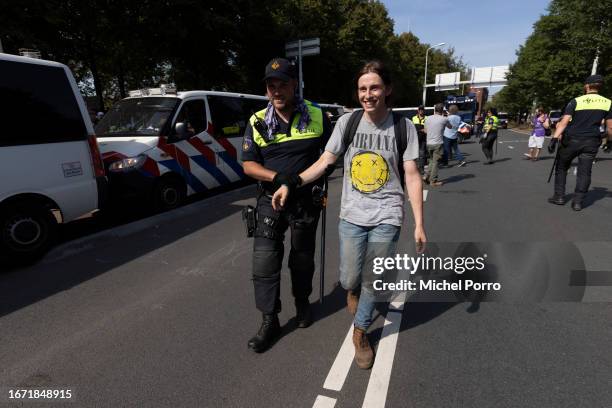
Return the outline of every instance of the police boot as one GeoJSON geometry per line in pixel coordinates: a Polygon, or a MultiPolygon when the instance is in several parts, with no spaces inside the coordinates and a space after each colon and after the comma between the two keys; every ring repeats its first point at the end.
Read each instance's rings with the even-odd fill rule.
{"type": "Polygon", "coordinates": [[[280,325],[277,314],[263,314],[263,320],[260,328],[257,334],[249,340],[248,347],[257,353],[260,353],[266,351],[278,337],[280,333],[280,325]]]}
{"type": "Polygon", "coordinates": [[[353,338],[353,342],[355,349],[355,361],[359,368],[364,369],[369,369],[372,367],[374,360],[374,353],[372,349],[366,334],[365,330],[359,329],[361,328],[354,327],[353,338]]]}
{"type": "Polygon", "coordinates": [[[347,293],[347,310],[354,316],[355,316],[358,306],[360,294],[361,293],[357,290],[348,290],[347,293]]]}
{"type": "Polygon", "coordinates": [[[571,206],[574,211],[581,211],[582,209],[582,201],[574,200],[573,200],[571,206]]]}
{"type": "Polygon", "coordinates": [[[304,328],[309,327],[312,323],[312,315],[310,305],[308,298],[300,299],[296,298],[295,302],[296,308],[296,317],[295,317],[297,328],[304,328]]]}
{"type": "Polygon", "coordinates": [[[565,200],[564,197],[556,194],[553,195],[553,196],[548,199],[548,202],[552,204],[560,205],[564,205],[565,204],[565,200]]]}

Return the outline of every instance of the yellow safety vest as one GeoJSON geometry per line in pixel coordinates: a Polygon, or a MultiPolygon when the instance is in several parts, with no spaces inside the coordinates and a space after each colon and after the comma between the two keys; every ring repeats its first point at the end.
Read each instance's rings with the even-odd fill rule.
{"type": "Polygon", "coordinates": [[[498,131],[499,119],[494,115],[491,116],[486,118],[484,128],[485,132],[494,131],[498,131]]]}
{"type": "Polygon", "coordinates": [[[587,94],[582,96],[575,98],[576,102],[576,111],[583,110],[598,110],[609,111],[612,103],[610,99],[604,97],[598,94],[587,94]]]}
{"type": "MultiPolygon", "coordinates": [[[[310,121],[306,128],[302,131],[297,128],[301,115],[299,114],[295,115],[293,122],[291,125],[290,136],[284,133],[276,134],[274,139],[271,141],[266,141],[264,137],[259,133],[253,125],[255,121],[255,117],[251,116],[249,121],[253,130],[253,141],[260,147],[265,147],[274,144],[320,137],[323,133],[323,114],[321,108],[313,104],[312,102],[305,100],[310,117],[310,121]]],[[[262,120],[264,120],[266,108],[255,113],[256,116],[262,120]]]]}
{"type": "Polygon", "coordinates": [[[418,125],[424,125],[425,121],[425,116],[422,118],[419,117],[419,115],[414,115],[412,119],[413,124],[418,125]]]}

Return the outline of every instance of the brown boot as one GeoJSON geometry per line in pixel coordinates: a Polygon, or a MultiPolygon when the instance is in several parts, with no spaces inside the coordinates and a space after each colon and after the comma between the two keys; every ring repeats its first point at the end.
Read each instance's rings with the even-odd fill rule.
{"type": "Polygon", "coordinates": [[[372,367],[374,360],[374,354],[366,334],[365,330],[354,327],[353,337],[353,341],[355,348],[355,361],[359,368],[364,369],[369,369],[372,367]]]}
{"type": "Polygon", "coordinates": [[[354,316],[355,316],[358,307],[360,291],[347,290],[347,308],[350,314],[354,316]]]}

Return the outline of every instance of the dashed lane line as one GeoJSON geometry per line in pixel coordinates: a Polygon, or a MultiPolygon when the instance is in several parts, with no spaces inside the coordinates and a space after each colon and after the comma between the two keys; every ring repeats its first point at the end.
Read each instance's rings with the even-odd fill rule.
{"type": "Polygon", "coordinates": [[[318,395],[314,403],[313,408],[334,408],[336,401],[336,399],[328,397],[322,395],[318,395]]]}
{"type": "Polygon", "coordinates": [[[351,325],[332,366],[324,383],[323,387],[328,390],[337,391],[341,390],[352,364],[354,356],[354,348],[352,341],[353,326],[351,322],[351,325]]]}
{"type": "Polygon", "coordinates": [[[376,353],[376,356],[365,395],[362,408],[382,408],[385,406],[392,370],[402,317],[403,309],[406,299],[406,293],[401,293],[394,301],[390,303],[383,329],[376,353]]]}
{"type": "MultiPolygon", "coordinates": [[[[374,365],[371,372],[363,406],[369,408],[384,407],[391,376],[392,368],[403,310],[407,295],[403,293],[394,299],[390,304],[383,328],[383,330],[376,354],[374,365]]],[[[323,388],[333,391],[341,391],[352,365],[354,357],[354,348],[352,342],[353,327],[352,323],[324,383],[323,388]]],[[[332,407],[335,405],[321,405],[324,404],[335,404],[336,400],[319,394],[312,408],[332,407]]]]}

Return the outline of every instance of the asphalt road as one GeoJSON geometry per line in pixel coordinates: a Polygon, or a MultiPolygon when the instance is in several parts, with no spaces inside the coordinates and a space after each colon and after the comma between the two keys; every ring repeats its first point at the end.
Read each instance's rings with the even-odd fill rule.
{"type": "MultiPolygon", "coordinates": [[[[582,302],[482,302],[474,306],[464,302],[419,302],[413,297],[393,305],[379,304],[370,336],[378,351],[375,368],[364,372],[351,363],[351,347],[342,347],[352,320],[344,308],[344,291],[335,286],[338,265],[337,222],[341,178],[339,172],[331,178],[328,220],[325,305],[319,306],[317,289],[312,296],[316,322],[308,329],[296,329],[287,271],[283,272],[282,338],[265,354],[250,353],[245,344],[258,328],[260,316],[254,307],[250,277],[251,240],[245,238],[239,212],[244,204],[253,203],[254,186],[221,194],[173,211],[64,244],[35,266],[0,274],[0,406],[40,406],[35,402],[7,402],[8,389],[24,387],[72,389],[72,403],[55,402],[49,406],[108,407],[378,407],[612,407],[612,354],[608,351],[612,334],[612,287],[601,284],[588,290],[582,302]]],[[[487,242],[532,244],[545,243],[564,249],[569,243],[580,250],[587,270],[612,271],[612,156],[601,155],[595,166],[586,208],[580,213],[545,202],[553,187],[545,183],[552,160],[547,156],[537,163],[524,160],[527,136],[502,130],[495,164],[486,167],[477,142],[460,145],[468,155],[468,166],[440,170],[446,185],[428,189],[425,206],[428,240],[433,243],[487,242]]],[[[403,228],[401,242],[410,247],[410,230],[403,228]]],[[[567,191],[572,191],[575,178],[570,173],[567,191]]]]}

